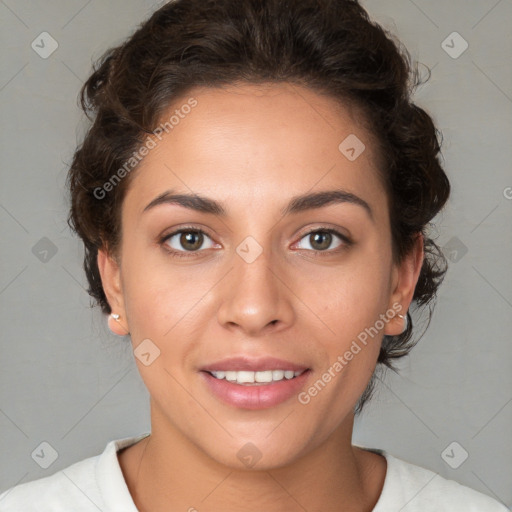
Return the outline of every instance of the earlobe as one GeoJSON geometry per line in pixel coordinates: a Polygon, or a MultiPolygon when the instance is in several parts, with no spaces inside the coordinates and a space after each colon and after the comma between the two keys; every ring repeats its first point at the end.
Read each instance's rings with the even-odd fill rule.
{"type": "Polygon", "coordinates": [[[115,313],[111,313],[108,317],[108,326],[112,333],[120,336],[124,336],[129,334],[128,330],[123,327],[121,323],[121,319],[119,314],[115,313]]]}
{"type": "Polygon", "coordinates": [[[405,331],[407,327],[407,312],[412,301],[423,263],[424,257],[424,239],[422,233],[418,233],[413,247],[409,253],[404,258],[401,264],[395,268],[395,278],[396,284],[390,299],[389,308],[396,311],[397,305],[401,306],[396,316],[386,325],[385,332],[386,335],[398,335],[405,331]]]}
{"type": "Polygon", "coordinates": [[[129,329],[125,326],[126,322],[126,317],[124,305],[123,293],[121,283],[121,270],[119,265],[115,258],[104,249],[98,249],[97,262],[103,288],[112,312],[108,319],[108,325],[110,330],[115,334],[123,336],[129,333],[129,329]]]}

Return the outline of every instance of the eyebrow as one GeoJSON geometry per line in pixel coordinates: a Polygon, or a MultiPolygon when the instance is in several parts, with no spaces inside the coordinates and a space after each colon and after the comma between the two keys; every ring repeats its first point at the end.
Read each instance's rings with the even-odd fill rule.
{"type": "MultiPolygon", "coordinates": [[[[350,192],[338,189],[334,190],[315,192],[293,197],[285,208],[281,210],[282,216],[293,214],[313,209],[318,209],[333,204],[348,203],[360,206],[365,210],[372,222],[374,222],[373,212],[369,204],[364,200],[358,196],[350,192]]],[[[159,205],[166,204],[174,204],[203,213],[212,214],[223,217],[227,217],[227,211],[220,203],[212,199],[196,194],[186,194],[180,193],[176,194],[172,190],[168,190],[155,198],[144,208],[143,213],[159,205]]]]}

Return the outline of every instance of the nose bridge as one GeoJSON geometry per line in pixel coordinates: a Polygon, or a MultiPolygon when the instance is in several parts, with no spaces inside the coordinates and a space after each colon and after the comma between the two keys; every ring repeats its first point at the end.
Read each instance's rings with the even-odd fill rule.
{"type": "Polygon", "coordinates": [[[287,292],[287,288],[282,284],[283,279],[280,275],[280,267],[277,255],[272,253],[271,248],[270,237],[266,238],[265,247],[249,235],[234,250],[232,262],[232,269],[228,275],[222,291],[221,302],[218,312],[218,320],[223,324],[236,324],[243,329],[254,333],[275,321],[287,323],[291,318],[291,306],[287,292]]]}

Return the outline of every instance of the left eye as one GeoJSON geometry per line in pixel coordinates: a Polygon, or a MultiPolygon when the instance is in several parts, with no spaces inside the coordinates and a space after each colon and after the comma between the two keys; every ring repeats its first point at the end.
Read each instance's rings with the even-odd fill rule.
{"type": "Polygon", "coordinates": [[[333,235],[341,241],[338,246],[333,249],[335,249],[343,245],[344,241],[346,245],[350,241],[343,235],[335,230],[331,229],[322,229],[318,230],[312,231],[303,236],[302,240],[308,240],[310,247],[305,249],[310,249],[316,251],[325,252],[330,246],[333,241],[333,235]],[[314,245],[312,248],[310,240],[314,245]]]}

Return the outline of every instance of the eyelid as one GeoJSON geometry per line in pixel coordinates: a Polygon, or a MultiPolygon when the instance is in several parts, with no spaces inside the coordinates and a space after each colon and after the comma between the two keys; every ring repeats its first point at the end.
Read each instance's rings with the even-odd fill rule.
{"type": "Polygon", "coordinates": [[[326,224],[322,225],[316,226],[312,228],[308,228],[305,232],[302,232],[299,236],[300,239],[312,233],[319,232],[329,232],[334,234],[338,236],[343,240],[347,242],[352,242],[351,236],[343,232],[342,228],[337,227],[330,225],[326,224]]]}

